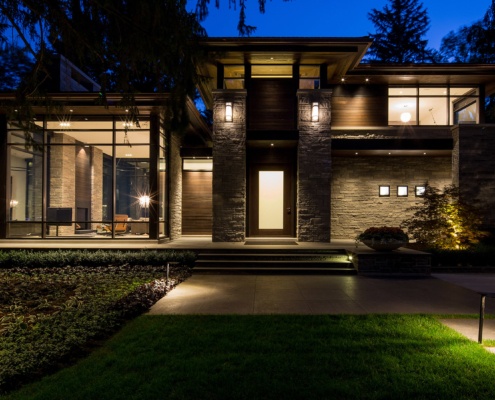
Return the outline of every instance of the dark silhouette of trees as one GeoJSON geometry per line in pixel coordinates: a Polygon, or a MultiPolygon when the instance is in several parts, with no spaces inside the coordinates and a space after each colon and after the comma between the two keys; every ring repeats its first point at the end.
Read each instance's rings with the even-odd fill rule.
{"type": "Polygon", "coordinates": [[[368,14],[370,20],[374,25],[376,29],[376,33],[369,35],[374,41],[367,54],[366,60],[393,63],[424,62],[431,62],[435,60],[435,52],[427,48],[427,41],[424,37],[429,28],[430,20],[428,16],[427,11],[418,0],[389,0],[389,4],[385,5],[382,11],[374,9],[368,14]]]}

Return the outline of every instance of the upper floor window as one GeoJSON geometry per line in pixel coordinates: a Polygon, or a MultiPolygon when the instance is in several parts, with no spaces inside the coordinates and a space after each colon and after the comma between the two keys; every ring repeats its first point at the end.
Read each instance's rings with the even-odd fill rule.
{"type": "Polygon", "coordinates": [[[245,69],[244,65],[224,65],[224,89],[244,89],[245,87],[244,78],[245,80],[245,69]]]}
{"type": "Polygon", "coordinates": [[[389,102],[388,117],[389,125],[400,125],[406,123],[412,125],[448,125],[468,123],[478,123],[479,119],[478,111],[479,97],[479,93],[478,88],[474,87],[422,86],[416,87],[389,87],[389,102]]]}
{"type": "Polygon", "coordinates": [[[300,73],[299,74],[299,89],[320,89],[320,65],[301,65],[299,69],[300,73]]]}
{"type": "Polygon", "coordinates": [[[252,78],[292,78],[293,74],[293,70],[292,65],[274,65],[268,64],[270,65],[252,65],[252,78]]]}

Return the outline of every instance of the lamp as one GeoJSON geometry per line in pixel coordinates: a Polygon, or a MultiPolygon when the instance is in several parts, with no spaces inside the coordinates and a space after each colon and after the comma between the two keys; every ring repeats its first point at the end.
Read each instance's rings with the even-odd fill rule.
{"type": "Polygon", "coordinates": [[[232,122],[233,120],[233,109],[232,102],[226,102],[225,107],[225,121],[228,122],[232,122]]]}
{"type": "Polygon", "coordinates": [[[410,121],[412,116],[411,113],[407,112],[403,112],[402,114],[401,112],[400,118],[403,123],[406,123],[410,121]]]}
{"type": "Polygon", "coordinates": [[[140,207],[145,208],[149,208],[150,201],[150,197],[148,195],[144,195],[140,197],[139,198],[139,203],[140,207]]]}
{"type": "Polygon", "coordinates": [[[312,103],[311,120],[313,122],[318,122],[319,120],[319,104],[318,102],[314,102],[312,103]]]}
{"type": "Polygon", "coordinates": [[[10,206],[11,208],[15,208],[18,204],[19,203],[18,201],[13,199],[14,200],[10,200],[10,206]]]}

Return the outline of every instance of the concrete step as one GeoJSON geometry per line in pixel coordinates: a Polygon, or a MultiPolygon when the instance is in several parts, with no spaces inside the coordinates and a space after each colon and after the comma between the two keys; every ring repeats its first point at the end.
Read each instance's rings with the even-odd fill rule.
{"type": "Polygon", "coordinates": [[[243,249],[235,251],[227,250],[204,252],[199,253],[195,265],[193,272],[198,273],[291,273],[346,274],[351,275],[357,273],[344,250],[318,251],[319,252],[304,250],[280,250],[268,249],[259,251],[254,249],[247,251],[243,249]]]}

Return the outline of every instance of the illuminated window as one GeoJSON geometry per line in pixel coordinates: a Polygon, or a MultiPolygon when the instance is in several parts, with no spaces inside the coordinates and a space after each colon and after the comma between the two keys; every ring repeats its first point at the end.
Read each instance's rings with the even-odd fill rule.
{"type": "Polygon", "coordinates": [[[425,193],[425,186],[415,186],[415,196],[418,197],[424,197],[425,193]]]}
{"type": "Polygon", "coordinates": [[[408,195],[408,186],[403,185],[399,185],[398,187],[397,185],[397,196],[400,197],[407,197],[408,195]]]}

